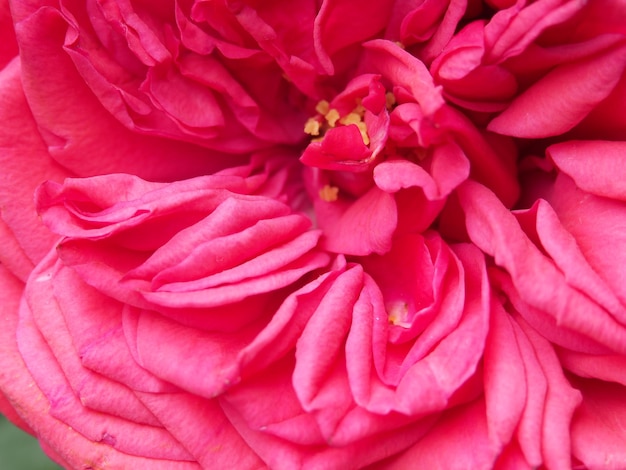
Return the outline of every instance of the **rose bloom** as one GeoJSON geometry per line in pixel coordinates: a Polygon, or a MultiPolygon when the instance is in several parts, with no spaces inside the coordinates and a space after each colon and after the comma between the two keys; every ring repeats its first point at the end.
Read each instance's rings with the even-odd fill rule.
{"type": "Polygon", "coordinates": [[[577,1],[331,1],[62,1],[0,0],[0,285],[3,303],[0,333],[0,412],[37,439],[48,456],[67,469],[359,469],[626,469],[626,239],[626,3],[617,0],[577,1]]]}

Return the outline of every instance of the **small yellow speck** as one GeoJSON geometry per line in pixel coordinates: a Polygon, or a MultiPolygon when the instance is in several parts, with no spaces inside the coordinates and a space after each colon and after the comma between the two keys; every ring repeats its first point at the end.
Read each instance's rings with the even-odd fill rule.
{"type": "Polygon", "coordinates": [[[358,127],[365,145],[369,145],[370,143],[370,139],[367,130],[366,124],[363,122],[358,122],[354,124],[358,127]]]}
{"type": "Polygon", "coordinates": [[[322,100],[317,103],[315,109],[318,113],[322,115],[326,115],[329,111],[330,109],[330,105],[328,101],[326,100],[322,100]]]}
{"type": "Polygon", "coordinates": [[[317,119],[313,118],[309,118],[306,122],[304,128],[304,132],[309,135],[318,136],[320,132],[320,123],[317,119]]]}
{"type": "Polygon", "coordinates": [[[340,123],[346,125],[352,124],[356,124],[362,121],[362,117],[358,114],[354,112],[350,113],[339,120],[340,123]]]}
{"type": "Polygon", "coordinates": [[[395,95],[391,92],[387,92],[385,95],[386,101],[386,106],[387,110],[391,110],[392,108],[396,103],[396,99],[395,95]]]}
{"type": "Polygon", "coordinates": [[[336,126],[336,122],[340,119],[340,115],[339,112],[335,109],[331,109],[325,114],[325,118],[331,128],[336,126]]]}
{"type": "Polygon", "coordinates": [[[358,98],[356,99],[357,105],[352,112],[360,115],[363,116],[365,112],[365,108],[362,104],[362,99],[360,98],[358,98]]]}
{"type": "Polygon", "coordinates": [[[319,194],[321,199],[327,202],[333,202],[337,200],[338,196],[339,189],[340,188],[328,185],[326,185],[320,189],[319,194]]]}

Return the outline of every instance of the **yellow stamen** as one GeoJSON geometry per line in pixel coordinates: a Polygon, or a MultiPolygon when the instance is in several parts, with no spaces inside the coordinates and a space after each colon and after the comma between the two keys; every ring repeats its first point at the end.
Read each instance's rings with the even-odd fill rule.
{"type": "Polygon", "coordinates": [[[354,124],[358,127],[365,145],[369,145],[370,141],[369,134],[368,136],[366,124],[363,122],[359,122],[354,124]]]}
{"type": "Polygon", "coordinates": [[[329,112],[330,108],[329,102],[326,100],[322,100],[317,103],[315,109],[318,113],[322,115],[326,115],[329,112]]]}
{"type": "Polygon", "coordinates": [[[363,105],[362,104],[362,100],[361,98],[357,98],[356,103],[357,101],[357,105],[352,112],[360,115],[363,116],[365,112],[365,109],[363,105]]]}
{"type": "Polygon", "coordinates": [[[362,122],[362,116],[354,112],[352,112],[340,119],[339,122],[344,125],[355,124],[359,124],[357,123],[362,122]]]}
{"type": "Polygon", "coordinates": [[[335,127],[336,123],[340,118],[340,116],[339,112],[335,109],[331,109],[325,114],[325,118],[331,128],[335,127]]]}
{"type": "Polygon", "coordinates": [[[309,118],[306,122],[304,128],[304,132],[307,134],[314,136],[318,136],[320,133],[320,123],[317,119],[313,118],[309,118]]]}
{"type": "Polygon", "coordinates": [[[338,196],[339,189],[340,188],[328,185],[326,185],[320,189],[319,194],[321,199],[327,202],[333,202],[337,200],[338,196]]]}

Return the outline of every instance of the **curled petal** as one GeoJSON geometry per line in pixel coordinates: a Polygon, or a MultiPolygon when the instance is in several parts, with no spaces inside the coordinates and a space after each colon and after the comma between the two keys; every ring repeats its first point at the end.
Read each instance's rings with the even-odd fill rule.
{"type": "MultiPolygon", "coordinates": [[[[565,341],[574,349],[587,346],[596,351],[608,348],[618,351],[623,351],[626,338],[626,331],[620,322],[600,305],[578,290],[569,285],[563,274],[556,268],[551,260],[545,257],[522,231],[514,216],[504,209],[491,193],[476,183],[464,182],[459,191],[460,201],[466,215],[466,223],[470,238],[483,250],[494,257],[496,263],[506,269],[510,276],[512,284],[520,294],[522,302],[529,307],[522,307],[527,314],[536,310],[543,312],[552,324],[550,336],[554,342],[565,341]],[[592,341],[585,346],[577,340],[570,343],[565,332],[573,332],[592,341]]],[[[511,293],[515,299],[517,294],[511,293]]],[[[548,330],[542,330],[546,335],[548,330]]]]}

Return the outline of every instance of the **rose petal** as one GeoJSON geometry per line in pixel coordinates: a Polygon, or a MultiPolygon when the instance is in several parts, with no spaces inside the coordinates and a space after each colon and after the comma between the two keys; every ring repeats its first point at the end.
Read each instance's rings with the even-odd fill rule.
{"type": "Polygon", "coordinates": [[[407,451],[390,461],[386,468],[399,470],[413,467],[417,461],[426,468],[463,468],[484,469],[491,468],[496,457],[495,453],[490,447],[487,430],[485,406],[484,402],[479,400],[473,403],[456,408],[446,413],[426,435],[407,451]]]}
{"type": "Polygon", "coordinates": [[[581,461],[589,468],[599,468],[617,470],[626,466],[626,450],[623,445],[626,435],[624,428],[622,424],[626,418],[626,391],[623,386],[597,381],[586,380],[576,382],[583,394],[583,401],[572,422],[571,434],[572,444],[572,454],[581,461]]]}
{"type": "Polygon", "coordinates": [[[43,227],[33,208],[33,192],[37,185],[44,179],[61,179],[67,175],[50,157],[41,140],[23,91],[21,81],[21,66],[19,60],[15,60],[0,71],[0,101],[3,105],[0,109],[0,118],[3,124],[0,128],[0,161],[2,168],[0,175],[0,205],[1,209],[0,230],[3,241],[7,249],[3,249],[0,259],[9,266],[12,271],[25,281],[28,274],[58,238],[43,227]],[[13,244],[13,249],[7,248],[13,244]]]}
{"type": "Polygon", "coordinates": [[[546,153],[560,170],[572,178],[578,187],[585,191],[599,196],[626,201],[626,165],[623,158],[626,151],[626,142],[598,141],[569,141],[548,147],[546,153]]]}
{"type": "Polygon", "coordinates": [[[45,7],[23,18],[17,13],[16,33],[23,52],[21,58],[24,88],[31,109],[51,156],[64,167],[81,176],[107,173],[128,172],[150,179],[172,180],[215,171],[224,165],[215,159],[207,159],[204,151],[191,145],[139,135],[129,131],[104,110],[76,70],[74,65],[63,48],[68,25],[57,10],[45,7]]]}
{"type": "Polygon", "coordinates": [[[587,59],[562,65],[547,74],[514,100],[507,109],[489,123],[488,130],[502,134],[527,138],[542,138],[561,134],[571,129],[584,119],[594,107],[610,94],[618,82],[626,66],[626,46],[620,45],[587,59]]]}
{"type": "Polygon", "coordinates": [[[495,257],[495,262],[507,270],[515,287],[523,297],[523,302],[546,313],[553,321],[557,321],[559,329],[570,330],[584,335],[596,342],[618,351],[625,351],[626,339],[626,329],[598,304],[567,284],[562,273],[538,250],[521,230],[513,215],[500,204],[493,194],[478,184],[467,181],[457,189],[460,201],[466,215],[467,230],[473,242],[485,252],[495,257]]]}

